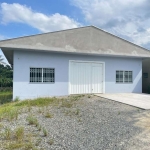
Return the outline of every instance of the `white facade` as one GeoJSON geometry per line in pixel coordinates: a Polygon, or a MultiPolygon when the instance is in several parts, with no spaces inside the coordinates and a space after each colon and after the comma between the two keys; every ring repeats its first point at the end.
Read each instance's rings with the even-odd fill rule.
{"type": "MultiPolygon", "coordinates": [[[[68,95],[70,94],[69,69],[69,62],[73,60],[79,62],[81,61],[86,62],[100,62],[106,65],[103,65],[103,78],[102,76],[103,82],[103,93],[142,93],[142,58],[131,58],[111,57],[84,55],[61,53],[44,52],[32,51],[19,51],[15,50],[14,53],[14,60],[13,64],[14,68],[13,91],[13,98],[18,97],[21,99],[26,99],[30,98],[30,99],[38,97],[57,96],[68,95]],[[55,83],[30,83],[30,68],[55,68],[55,83]],[[133,83],[116,83],[116,70],[133,71],[133,83]]],[[[97,74],[101,75],[101,71],[97,74]]]]}

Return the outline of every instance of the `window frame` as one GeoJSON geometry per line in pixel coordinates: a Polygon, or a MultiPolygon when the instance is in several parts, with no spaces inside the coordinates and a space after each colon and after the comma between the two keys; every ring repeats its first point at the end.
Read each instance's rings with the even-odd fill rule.
{"type": "MultiPolygon", "coordinates": [[[[133,71],[130,70],[116,70],[116,74],[117,76],[117,71],[121,72],[122,71],[123,73],[123,82],[117,82],[117,77],[116,80],[116,84],[132,84],[133,83],[133,71]],[[125,82],[125,72],[128,72],[128,82],[125,82]],[[132,81],[129,81],[130,77],[129,79],[129,72],[131,72],[132,74],[132,81]]],[[[116,77],[116,76],[115,75],[115,77],[116,77]]]]}
{"type": "Polygon", "coordinates": [[[55,82],[55,68],[51,67],[52,68],[48,67],[50,68],[46,67],[29,67],[29,84],[54,84],[55,82]],[[40,82],[30,82],[30,69],[33,68],[38,68],[42,69],[42,81],[40,82]],[[43,70],[46,69],[54,69],[54,82],[43,82],[43,70]]]}

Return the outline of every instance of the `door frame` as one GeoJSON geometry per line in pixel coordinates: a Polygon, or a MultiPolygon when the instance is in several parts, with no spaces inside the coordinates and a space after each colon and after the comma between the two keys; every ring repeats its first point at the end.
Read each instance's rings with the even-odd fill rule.
{"type": "MultiPolygon", "coordinates": [[[[103,65],[103,70],[102,68],[103,72],[103,88],[102,93],[105,93],[105,62],[97,61],[90,61],[76,60],[69,60],[69,66],[68,70],[69,68],[68,75],[68,81],[69,79],[68,84],[68,90],[69,96],[71,94],[70,89],[71,85],[70,84],[70,69],[71,71],[70,66],[71,68],[70,63],[72,62],[76,62],[81,63],[79,62],[84,63],[98,63],[103,65]]],[[[91,94],[93,94],[92,92],[91,94]]]]}

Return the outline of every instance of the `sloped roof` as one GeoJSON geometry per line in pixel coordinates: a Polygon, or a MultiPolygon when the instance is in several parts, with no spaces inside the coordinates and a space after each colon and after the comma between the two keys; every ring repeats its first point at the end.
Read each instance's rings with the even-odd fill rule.
{"type": "Polygon", "coordinates": [[[10,56],[13,50],[28,50],[39,51],[37,50],[44,51],[64,52],[73,53],[78,53],[87,54],[102,55],[115,56],[146,57],[150,57],[150,52],[147,50],[139,46],[127,41],[109,33],[98,28],[93,26],[86,26],[88,27],[83,27],[72,29],[65,30],[34,35],[17,38],[6,40],[0,41],[0,47],[6,56],[9,62],[12,61],[10,56]]]}

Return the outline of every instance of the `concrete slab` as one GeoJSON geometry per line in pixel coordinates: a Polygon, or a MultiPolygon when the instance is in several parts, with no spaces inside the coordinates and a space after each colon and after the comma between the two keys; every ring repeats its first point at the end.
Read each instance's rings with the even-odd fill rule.
{"type": "Polygon", "coordinates": [[[150,96],[149,94],[145,94],[129,93],[118,93],[114,94],[94,94],[97,96],[111,100],[119,102],[133,106],[143,109],[150,109],[150,96]]]}

